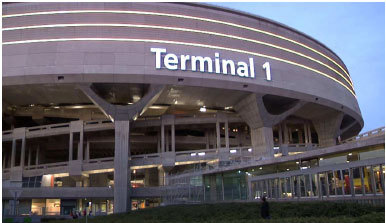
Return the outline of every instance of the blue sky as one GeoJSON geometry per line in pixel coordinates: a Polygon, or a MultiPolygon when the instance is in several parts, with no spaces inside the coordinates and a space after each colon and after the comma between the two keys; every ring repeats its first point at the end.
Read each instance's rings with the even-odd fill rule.
{"type": "Polygon", "coordinates": [[[252,3],[238,3],[228,2],[224,3],[214,2],[210,4],[231,8],[262,16],[287,25],[309,35],[318,40],[334,51],[343,60],[349,71],[354,84],[359,104],[365,124],[362,132],[368,131],[385,125],[385,6],[383,2],[373,3],[338,3],[334,2],[326,3],[266,3],[262,2],[252,3]]]}

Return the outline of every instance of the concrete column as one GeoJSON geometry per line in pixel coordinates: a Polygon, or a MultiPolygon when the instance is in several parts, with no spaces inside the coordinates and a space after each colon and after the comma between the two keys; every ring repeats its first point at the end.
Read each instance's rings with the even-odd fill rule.
{"type": "Polygon", "coordinates": [[[89,161],[90,157],[90,142],[87,142],[86,144],[85,159],[85,160],[89,161]]]}
{"type": "Polygon", "coordinates": [[[161,151],[164,152],[165,152],[165,125],[163,124],[161,124],[161,151]]]}
{"type": "Polygon", "coordinates": [[[216,123],[216,142],[217,148],[221,148],[221,141],[219,140],[221,140],[220,136],[221,138],[220,131],[220,123],[218,120],[216,123]]]}
{"type": "Polygon", "coordinates": [[[69,147],[69,161],[73,160],[73,134],[74,133],[70,132],[69,147]]]}
{"type": "Polygon", "coordinates": [[[159,130],[158,132],[157,130],[157,153],[161,153],[162,150],[161,149],[160,134],[159,130]]]}
{"type": "Polygon", "coordinates": [[[337,139],[340,128],[341,123],[343,119],[343,115],[345,115],[341,112],[331,112],[314,120],[313,121],[314,126],[316,131],[318,135],[319,146],[322,147],[327,147],[336,145],[336,139],[337,139]]]}
{"type": "Polygon", "coordinates": [[[15,167],[15,163],[16,149],[16,141],[14,138],[12,142],[12,146],[11,161],[11,168],[15,167]]]}
{"type": "Polygon", "coordinates": [[[22,140],[21,153],[20,162],[20,166],[23,168],[25,164],[25,153],[26,141],[25,136],[22,140]]]}
{"type": "Polygon", "coordinates": [[[289,144],[288,129],[286,123],[286,122],[283,123],[284,129],[284,133],[283,131],[284,135],[284,144],[289,144]]]}
{"type": "Polygon", "coordinates": [[[209,149],[210,145],[209,136],[209,132],[210,134],[209,130],[205,130],[206,145],[206,149],[209,149]]]}
{"type": "MultiPolygon", "coordinates": [[[[170,151],[169,140],[170,138],[169,131],[166,130],[165,133],[165,139],[166,143],[165,141],[166,147],[166,152],[169,152],[170,151]]],[[[168,129],[167,126],[166,129],[168,129]]]]}
{"type": "Polygon", "coordinates": [[[84,135],[83,131],[83,127],[80,132],[80,141],[78,145],[77,158],[79,160],[83,160],[83,133],[84,135]]]}
{"type": "Polygon", "coordinates": [[[129,121],[123,121],[117,120],[114,122],[115,126],[115,143],[114,166],[114,213],[122,213],[128,211],[128,192],[130,184],[129,182],[130,176],[130,171],[128,171],[129,145],[129,121]]]}
{"type": "Polygon", "coordinates": [[[292,143],[293,143],[292,132],[292,128],[289,127],[288,130],[289,138],[289,142],[292,143]]]}
{"type": "Polygon", "coordinates": [[[281,124],[279,124],[278,127],[279,143],[279,145],[283,144],[282,129],[281,124]]]}
{"type": "Polygon", "coordinates": [[[226,120],[225,123],[225,144],[226,148],[229,148],[229,131],[228,120],[226,120]]]}
{"type": "Polygon", "coordinates": [[[305,143],[308,144],[309,143],[308,130],[307,125],[308,124],[304,123],[304,129],[305,143]]]}
{"type": "Polygon", "coordinates": [[[165,172],[163,168],[162,167],[158,167],[158,185],[160,186],[164,186],[165,184],[165,172]]]}
{"type": "Polygon", "coordinates": [[[36,165],[40,164],[39,163],[40,148],[39,144],[36,151],[35,164],[36,165]]]}
{"type": "Polygon", "coordinates": [[[6,155],[4,152],[3,156],[2,167],[4,170],[6,166],[5,165],[6,159],[6,155]]]}
{"type": "Polygon", "coordinates": [[[303,133],[299,128],[298,133],[299,144],[300,144],[304,143],[303,134],[303,133]]]}
{"type": "Polygon", "coordinates": [[[309,143],[313,144],[312,143],[312,139],[311,130],[310,123],[307,123],[308,138],[310,139],[308,139],[309,143]]]}
{"type": "Polygon", "coordinates": [[[262,128],[251,129],[251,137],[252,145],[254,149],[254,155],[258,157],[266,157],[264,158],[272,157],[274,156],[273,145],[273,137],[272,128],[270,127],[260,127],[262,128]]]}
{"type": "Polygon", "coordinates": [[[28,158],[27,165],[30,166],[31,165],[31,161],[32,149],[30,146],[28,149],[28,158]]]}
{"type": "Polygon", "coordinates": [[[172,152],[175,152],[175,126],[174,122],[171,126],[171,148],[172,152]]]}

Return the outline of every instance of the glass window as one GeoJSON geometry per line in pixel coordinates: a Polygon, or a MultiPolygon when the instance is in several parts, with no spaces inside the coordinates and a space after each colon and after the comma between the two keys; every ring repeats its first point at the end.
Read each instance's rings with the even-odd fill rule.
{"type": "Polygon", "coordinates": [[[344,182],[344,194],[347,195],[351,195],[351,186],[350,182],[349,171],[348,169],[344,169],[343,171],[342,169],[342,173],[344,182]]]}
{"type": "Polygon", "coordinates": [[[300,185],[300,189],[301,197],[305,197],[306,196],[305,189],[305,182],[304,175],[300,175],[299,178],[300,185]]]}
{"type": "Polygon", "coordinates": [[[294,197],[298,197],[299,196],[298,189],[298,183],[297,176],[292,176],[293,186],[294,197]]]}
{"type": "Polygon", "coordinates": [[[342,190],[344,183],[343,177],[340,170],[336,170],[338,171],[334,171],[334,182],[335,182],[334,186],[336,190],[336,195],[343,195],[343,188],[342,190]]]}
{"type": "Polygon", "coordinates": [[[269,181],[265,180],[263,182],[263,195],[266,197],[268,197],[267,184],[267,182],[269,181]]]}
{"type": "Polygon", "coordinates": [[[310,175],[306,174],[308,175],[304,175],[305,179],[305,184],[306,196],[312,196],[312,192],[310,175]]]}
{"type": "Polygon", "coordinates": [[[336,180],[335,181],[333,173],[332,171],[328,171],[327,173],[328,179],[329,191],[329,195],[335,195],[336,193],[335,194],[336,180]]]}
{"type": "Polygon", "coordinates": [[[327,196],[327,189],[326,178],[326,174],[324,173],[319,173],[319,177],[321,188],[321,195],[323,196],[327,196]]]}
{"type": "Polygon", "coordinates": [[[373,188],[373,177],[372,170],[371,166],[367,166],[365,167],[364,168],[364,182],[365,192],[366,194],[370,194],[374,193],[373,188]]]}
{"type": "Polygon", "coordinates": [[[287,177],[286,180],[286,189],[287,197],[292,197],[291,186],[291,182],[289,177],[287,177]]]}
{"type": "Polygon", "coordinates": [[[285,189],[285,178],[280,178],[280,182],[281,194],[281,198],[286,198],[287,196],[285,189]]]}
{"type": "Polygon", "coordinates": [[[312,184],[312,196],[318,196],[319,194],[318,176],[317,174],[311,174],[312,184]]]}
{"type": "Polygon", "coordinates": [[[361,177],[360,168],[358,167],[352,169],[353,171],[353,178],[354,190],[356,195],[362,194],[362,186],[361,177]]]}
{"type": "Polygon", "coordinates": [[[382,182],[380,168],[380,166],[373,166],[374,177],[375,181],[376,189],[376,193],[383,193],[382,182]]]}

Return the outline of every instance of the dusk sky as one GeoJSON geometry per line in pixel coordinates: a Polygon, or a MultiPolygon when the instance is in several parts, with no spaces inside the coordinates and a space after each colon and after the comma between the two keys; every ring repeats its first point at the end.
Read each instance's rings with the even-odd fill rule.
{"type": "Polygon", "coordinates": [[[287,25],[311,36],[324,44],[335,52],[343,61],[347,67],[353,81],[359,104],[365,124],[362,132],[368,131],[385,125],[385,9],[385,3],[312,3],[239,3],[234,3],[230,2],[224,3],[214,2],[209,4],[221,6],[243,11],[262,16],[287,25]]]}

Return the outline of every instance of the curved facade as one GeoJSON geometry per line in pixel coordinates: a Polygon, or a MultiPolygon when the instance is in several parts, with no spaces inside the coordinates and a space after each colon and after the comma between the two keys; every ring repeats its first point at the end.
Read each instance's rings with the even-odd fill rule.
{"type": "Polygon", "coordinates": [[[196,162],[217,162],[221,165],[233,159],[236,154],[241,158],[260,160],[272,159],[279,149],[282,156],[300,152],[293,148],[305,148],[314,149],[331,146],[358,133],[363,126],[363,121],[349,73],[342,60],[322,43],[294,29],[264,18],[232,10],[199,4],[177,3],[17,3],[3,5],[3,131],[3,166],[10,182],[18,182],[26,177],[65,174],[78,186],[90,185],[91,174],[113,171],[105,180],[113,175],[114,199],[114,212],[121,212],[128,209],[126,195],[130,197],[130,184],[136,184],[130,169],[146,169],[143,181],[152,186],[168,184],[159,176],[188,169],[196,162]],[[64,169],[46,170],[30,169],[33,163],[37,166],[42,164],[65,163],[64,169]],[[91,164],[93,159],[109,160],[102,165],[91,164]],[[153,172],[145,168],[159,168],[153,172]]]}

